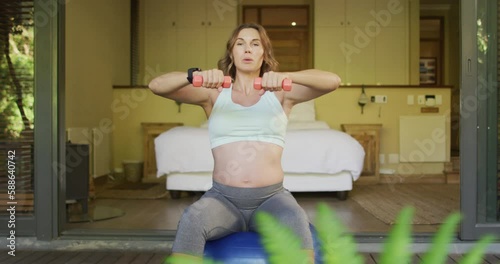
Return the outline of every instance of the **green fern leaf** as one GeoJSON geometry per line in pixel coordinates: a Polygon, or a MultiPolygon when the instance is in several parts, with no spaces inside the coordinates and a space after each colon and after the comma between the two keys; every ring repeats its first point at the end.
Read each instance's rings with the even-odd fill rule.
{"type": "Polygon", "coordinates": [[[343,224],[336,215],[332,209],[331,211],[326,203],[319,203],[317,208],[316,225],[317,234],[321,245],[321,251],[323,255],[324,264],[343,264],[347,263],[352,264],[362,264],[364,260],[362,256],[357,253],[357,247],[353,237],[345,230],[347,230],[343,224]]]}
{"type": "Polygon", "coordinates": [[[466,255],[460,260],[459,264],[477,264],[484,263],[481,261],[483,261],[482,257],[490,243],[495,239],[495,237],[491,235],[487,235],[487,236],[482,237],[466,255]]]}
{"type": "Polygon", "coordinates": [[[455,232],[456,227],[460,220],[461,216],[459,213],[455,213],[449,216],[448,216],[443,225],[440,227],[433,240],[431,247],[427,253],[423,256],[421,264],[430,264],[443,263],[447,257],[448,253],[448,248],[453,237],[455,232]]]}
{"type": "Polygon", "coordinates": [[[299,238],[289,227],[285,226],[271,215],[265,212],[256,212],[257,229],[259,234],[264,248],[269,257],[269,261],[271,264],[296,263],[308,263],[310,257],[305,250],[302,249],[301,241],[299,238]]]}
{"type": "Polygon", "coordinates": [[[410,207],[405,207],[399,214],[396,220],[396,224],[389,233],[388,240],[384,243],[383,250],[380,261],[381,264],[401,264],[410,263],[411,257],[410,244],[412,239],[411,234],[411,220],[413,216],[414,208],[410,207]]]}

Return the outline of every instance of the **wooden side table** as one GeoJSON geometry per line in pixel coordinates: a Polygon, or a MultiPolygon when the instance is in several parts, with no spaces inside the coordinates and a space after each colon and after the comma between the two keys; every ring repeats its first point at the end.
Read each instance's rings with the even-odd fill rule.
{"type": "Polygon", "coordinates": [[[342,130],[349,134],[354,138],[361,144],[364,149],[365,153],[364,165],[362,173],[360,177],[357,181],[357,183],[379,183],[380,179],[379,169],[380,169],[379,153],[380,151],[380,136],[382,125],[380,124],[342,124],[341,126],[342,130]]]}
{"type": "Polygon", "coordinates": [[[183,125],[183,123],[141,123],[143,130],[143,147],[144,155],[143,178],[143,182],[154,182],[158,181],[156,176],[157,172],[157,168],[156,161],[154,140],[157,136],[166,131],[174,127],[183,125]]]}

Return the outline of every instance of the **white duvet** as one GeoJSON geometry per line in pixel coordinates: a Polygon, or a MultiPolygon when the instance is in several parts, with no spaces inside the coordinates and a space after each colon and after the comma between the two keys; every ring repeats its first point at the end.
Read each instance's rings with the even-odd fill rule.
{"type": "MultiPolygon", "coordinates": [[[[343,171],[349,171],[355,181],[362,171],[365,152],[360,144],[356,140],[346,133],[330,129],[319,128],[311,129],[288,130],[285,139],[285,146],[282,159],[282,165],[285,173],[318,173],[333,174],[343,171]]],[[[158,176],[175,172],[212,172],[214,164],[209,142],[208,129],[204,128],[184,126],[179,126],[164,132],[155,139],[155,147],[158,176]]]]}

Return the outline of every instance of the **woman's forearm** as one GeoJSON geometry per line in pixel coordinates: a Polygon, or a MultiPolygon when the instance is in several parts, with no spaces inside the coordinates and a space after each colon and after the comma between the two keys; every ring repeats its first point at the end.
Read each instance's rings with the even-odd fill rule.
{"type": "Polygon", "coordinates": [[[341,80],[339,76],[333,73],[325,71],[314,69],[308,69],[310,70],[305,70],[294,72],[290,72],[286,73],[293,82],[305,86],[309,87],[312,89],[325,92],[332,91],[336,89],[340,86],[341,80]]]}
{"type": "Polygon", "coordinates": [[[182,88],[189,84],[186,78],[187,76],[185,72],[172,72],[159,76],[153,79],[148,85],[152,92],[158,95],[165,96],[182,88]]]}

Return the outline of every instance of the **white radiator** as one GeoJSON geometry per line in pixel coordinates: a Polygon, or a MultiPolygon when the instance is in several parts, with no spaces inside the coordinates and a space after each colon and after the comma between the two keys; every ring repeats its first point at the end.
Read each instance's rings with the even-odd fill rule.
{"type": "Polygon", "coordinates": [[[90,171],[93,177],[96,178],[102,176],[107,175],[111,173],[111,160],[110,139],[110,135],[101,131],[97,128],[76,127],[72,128],[66,128],[66,139],[72,143],[79,144],[89,144],[90,154],[90,171]]]}
{"type": "Polygon", "coordinates": [[[445,116],[400,116],[400,162],[445,162],[447,158],[447,151],[446,144],[447,140],[446,125],[446,120],[445,116]]]}

